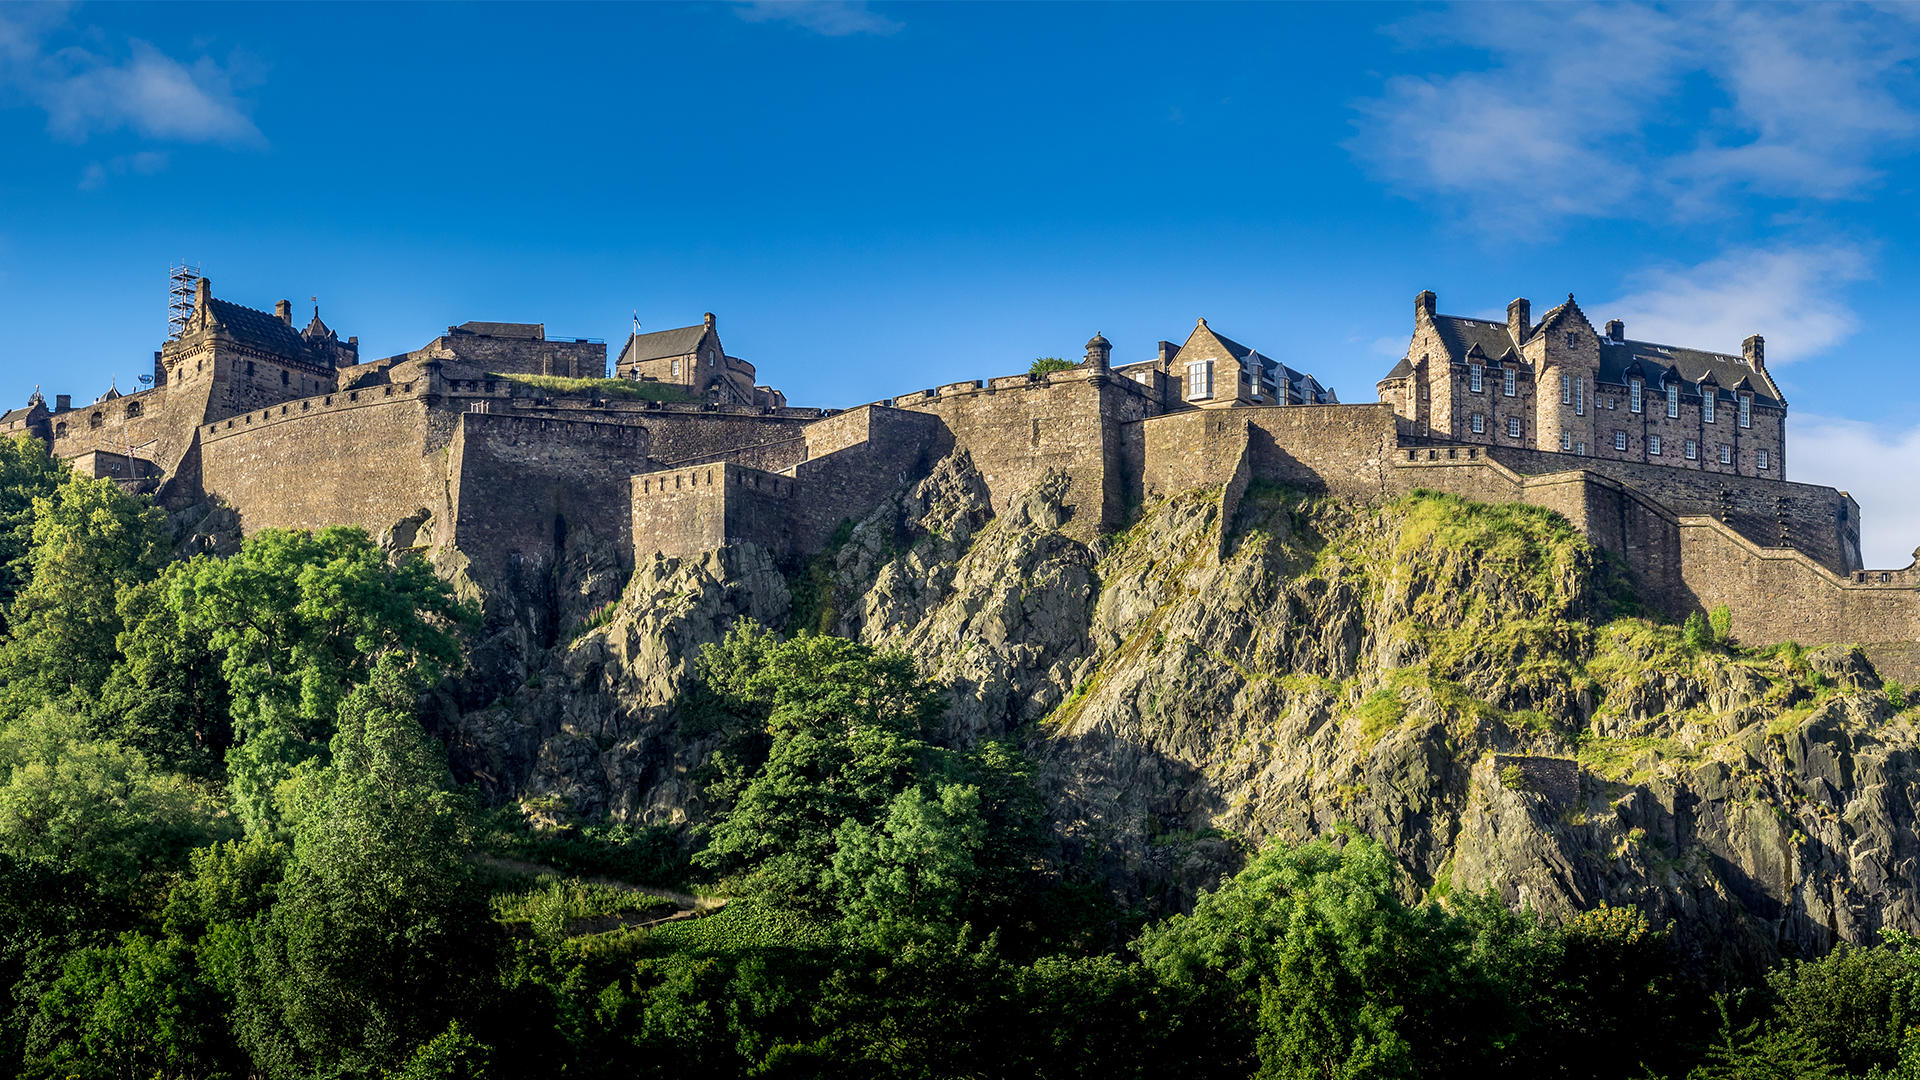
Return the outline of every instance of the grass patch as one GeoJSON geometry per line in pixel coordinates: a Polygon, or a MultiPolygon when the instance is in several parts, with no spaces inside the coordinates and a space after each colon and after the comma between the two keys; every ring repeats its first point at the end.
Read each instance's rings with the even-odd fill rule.
{"type": "Polygon", "coordinates": [[[614,886],[542,875],[534,888],[497,894],[489,900],[495,919],[513,929],[521,929],[538,941],[556,943],[565,938],[603,932],[669,915],[678,907],[671,900],[614,886]]]}
{"type": "Polygon", "coordinates": [[[779,947],[799,948],[826,947],[832,941],[828,927],[797,913],[776,908],[762,901],[737,897],[714,915],[671,923],[648,932],[650,944],[675,951],[734,952],[779,947]]]}
{"type": "Polygon", "coordinates": [[[536,387],[556,394],[589,396],[610,398],[615,397],[669,403],[685,403],[696,402],[700,399],[676,386],[664,384],[615,379],[572,378],[556,376],[521,374],[501,374],[489,373],[489,377],[536,387]]]}
{"type": "Polygon", "coordinates": [[[569,873],[585,877],[603,877],[637,884],[669,888],[681,885],[688,878],[688,859],[677,843],[677,830],[669,826],[593,825],[566,831],[535,829],[517,807],[510,805],[493,812],[483,833],[481,848],[498,856],[557,867],[569,873]]]}

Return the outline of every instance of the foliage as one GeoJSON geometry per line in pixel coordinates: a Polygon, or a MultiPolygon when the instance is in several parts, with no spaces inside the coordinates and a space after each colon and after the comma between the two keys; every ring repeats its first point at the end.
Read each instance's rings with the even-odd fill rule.
{"type": "Polygon", "coordinates": [[[46,443],[24,431],[0,440],[0,611],[9,610],[32,576],[30,553],[34,545],[33,532],[36,500],[50,497],[69,475],[66,461],[51,456],[46,443]]]}
{"type": "Polygon", "coordinates": [[[149,755],[155,762],[198,777],[223,778],[225,754],[232,744],[231,695],[207,626],[187,624],[170,598],[180,579],[195,572],[191,563],[173,563],[154,580],[121,589],[116,606],[124,628],[115,641],[120,656],[101,690],[95,723],[100,730],[149,755]]]}
{"type": "Polygon", "coordinates": [[[480,844],[488,852],[562,870],[576,875],[606,877],[641,885],[671,888],[685,883],[689,858],[678,842],[679,829],[665,825],[636,825],[620,822],[561,829],[536,829],[519,806],[506,806],[487,815],[480,844]]]}
{"type": "Polygon", "coordinates": [[[40,999],[41,1040],[47,1049],[30,1064],[28,1076],[117,1078],[127,1076],[181,1077],[243,1072],[246,1063],[226,1031],[222,999],[196,976],[193,950],[175,938],[159,939],[129,932],[112,945],[78,949],[67,956],[61,977],[40,999]]]}
{"type": "Polygon", "coordinates": [[[381,658],[369,683],[342,703],[330,766],[302,768],[287,793],[294,826],[294,857],[274,905],[247,925],[247,949],[238,959],[226,988],[235,995],[234,1026],[242,1046],[273,1076],[294,1076],[323,1063],[340,1075],[378,1075],[483,1001],[498,947],[498,933],[463,855],[470,811],[463,797],[449,790],[441,751],[412,717],[413,686],[397,655],[381,658]]]}
{"type": "Polygon", "coordinates": [[[227,757],[236,811],[250,829],[276,825],[273,791],[304,761],[324,758],[342,700],[369,679],[373,664],[390,655],[425,683],[461,664],[451,625],[477,621],[476,610],[455,600],[450,586],[423,559],[411,558],[392,563],[363,529],[332,527],[314,533],[265,529],[249,536],[237,554],[221,561],[199,556],[170,579],[169,599],[183,631],[201,635],[220,660],[230,699],[236,748],[227,757]]]}
{"type": "Polygon", "coordinates": [[[516,373],[493,375],[496,379],[528,385],[561,394],[603,397],[619,397],[660,402],[691,402],[699,399],[680,387],[663,383],[617,379],[571,378],[567,377],[516,373]]]}
{"type": "Polygon", "coordinates": [[[1048,356],[1035,359],[1029,369],[1029,375],[1041,375],[1059,371],[1070,370],[1076,366],[1073,362],[1057,357],[1048,356]]]}
{"type": "Polygon", "coordinates": [[[84,721],[46,707],[0,728],[0,852],[73,868],[115,890],[130,890],[147,874],[184,863],[188,849],[220,838],[221,827],[203,792],[182,777],[154,771],[142,754],[113,740],[93,738],[84,721]]]}
{"type": "Polygon", "coordinates": [[[623,921],[634,921],[634,917],[655,918],[669,914],[676,906],[671,900],[614,886],[543,876],[537,887],[493,896],[490,901],[494,918],[504,924],[526,924],[534,939],[553,945],[568,936],[574,922],[612,916],[623,921]]]}
{"type": "Polygon", "coordinates": [[[51,495],[36,498],[29,563],[33,578],[16,597],[9,614],[9,634],[0,649],[0,718],[14,719],[44,704],[63,703],[71,711],[86,710],[97,698],[116,660],[116,641],[123,625],[117,601],[120,589],[150,579],[165,561],[164,514],[141,499],[124,493],[112,480],[69,475],[51,495]]]}
{"type": "Polygon", "coordinates": [[[1731,641],[1732,616],[1729,606],[1722,604],[1713,608],[1709,613],[1708,620],[1713,640],[1718,644],[1725,645],[1731,641]]]}
{"type": "Polygon", "coordinates": [[[1718,1002],[1721,1013],[1721,1027],[1718,1039],[1707,1047],[1704,1062],[1688,1073],[1688,1080],[1829,1080],[1843,1075],[1826,1050],[1808,1036],[1787,1026],[1768,1025],[1758,1020],[1735,1030],[1727,1001],[1723,996],[1718,1002]]]}
{"type": "Polygon", "coordinates": [[[1812,961],[1788,960],[1767,976],[1767,985],[1777,999],[1775,1021],[1827,1050],[1841,1071],[1861,1076],[1874,1068],[1891,1069],[1900,1062],[1902,1037],[1913,1020],[1911,990],[1920,971],[1920,956],[1901,948],[1856,948],[1842,943],[1824,957],[1812,961]]]}
{"type": "Polygon", "coordinates": [[[1700,651],[1713,643],[1712,631],[1705,617],[1696,611],[1688,615],[1683,625],[1683,640],[1690,651],[1700,651]]]}

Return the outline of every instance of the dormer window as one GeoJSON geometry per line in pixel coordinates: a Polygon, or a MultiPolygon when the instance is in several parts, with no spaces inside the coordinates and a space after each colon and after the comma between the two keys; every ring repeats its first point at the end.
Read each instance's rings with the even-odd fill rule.
{"type": "Polygon", "coordinates": [[[1746,428],[1751,428],[1751,410],[1752,394],[1742,393],[1739,397],[1739,427],[1746,428]]]}
{"type": "Polygon", "coordinates": [[[1473,363],[1469,365],[1470,373],[1470,392],[1479,393],[1483,392],[1483,377],[1484,369],[1482,364],[1473,363]]]}
{"type": "Polygon", "coordinates": [[[1713,425],[1716,421],[1716,404],[1717,392],[1711,389],[1703,389],[1702,400],[1702,418],[1705,423],[1713,425]]]}
{"type": "Polygon", "coordinates": [[[1639,414],[1643,412],[1643,384],[1641,380],[1635,379],[1629,382],[1629,407],[1631,413],[1639,414]]]}
{"type": "Polygon", "coordinates": [[[1666,387],[1667,401],[1667,418],[1679,418],[1679,388],[1677,384],[1670,384],[1666,387]]]}
{"type": "Polygon", "coordinates": [[[1516,396],[1516,370],[1512,367],[1506,367],[1504,371],[1504,384],[1503,388],[1504,396],[1511,397],[1516,396]]]}

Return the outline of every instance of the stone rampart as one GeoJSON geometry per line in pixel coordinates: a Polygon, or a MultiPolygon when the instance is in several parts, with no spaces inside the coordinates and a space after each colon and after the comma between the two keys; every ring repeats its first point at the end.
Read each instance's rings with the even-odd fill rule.
{"type": "Polygon", "coordinates": [[[475,564],[496,572],[551,566],[565,545],[585,532],[610,545],[623,565],[631,565],[632,477],[649,469],[650,431],[639,426],[505,414],[460,412],[449,450],[448,481],[454,542],[475,564]]]}
{"type": "Polygon", "coordinates": [[[802,487],[791,477],[723,462],[650,473],[630,478],[632,530],[636,560],[656,554],[678,557],[741,542],[751,542],[769,551],[776,559],[785,560],[793,556],[792,515],[802,487]]]}

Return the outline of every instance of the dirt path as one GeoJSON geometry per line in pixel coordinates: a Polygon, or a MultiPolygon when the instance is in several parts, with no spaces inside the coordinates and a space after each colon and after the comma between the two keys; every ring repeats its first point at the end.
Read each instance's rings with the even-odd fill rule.
{"type": "Polygon", "coordinates": [[[569,878],[642,894],[651,895],[671,900],[684,910],[677,914],[655,922],[661,922],[709,913],[725,905],[725,898],[699,897],[687,893],[638,885],[606,877],[578,875],[557,867],[482,853],[472,856],[476,863],[510,871],[532,875],[546,874],[565,879],[569,878]]]}

